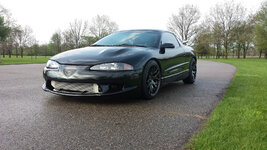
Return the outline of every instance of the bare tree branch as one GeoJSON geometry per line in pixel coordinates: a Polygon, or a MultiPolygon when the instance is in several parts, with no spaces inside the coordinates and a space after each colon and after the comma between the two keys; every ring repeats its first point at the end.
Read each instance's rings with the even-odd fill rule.
{"type": "Polygon", "coordinates": [[[192,38],[195,34],[196,33],[197,23],[200,18],[200,12],[198,8],[196,6],[192,5],[185,5],[184,7],[180,8],[178,14],[173,14],[168,23],[168,30],[169,30],[174,33],[183,41],[190,41],[194,40],[192,38]]]}
{"type": "Polygon", "coordinates": [[[105,15],[99,16],[101,15],[98,15],[92,19],[92,22],[89,28],[90,34],[91,34],[98,39],[102,38],[118,30],[118,26],[115,22],[111,21],[109,17],[105,15]]]}

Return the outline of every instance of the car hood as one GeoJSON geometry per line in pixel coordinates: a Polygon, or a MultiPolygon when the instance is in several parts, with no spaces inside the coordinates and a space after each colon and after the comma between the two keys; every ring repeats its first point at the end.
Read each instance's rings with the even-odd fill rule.
{"type": "Polygon", "coordinates": [[[147,52],[151,49],[150,48],[136,47],[86,47],[84,48],[76,49],[63,52],[52,57],[51,60],[54,60],[61,64],[83,65],[87,65],[94,64],[112,62],[126,62],[128,61],[135,56],[142,55],[142,53],[147,52]]]}

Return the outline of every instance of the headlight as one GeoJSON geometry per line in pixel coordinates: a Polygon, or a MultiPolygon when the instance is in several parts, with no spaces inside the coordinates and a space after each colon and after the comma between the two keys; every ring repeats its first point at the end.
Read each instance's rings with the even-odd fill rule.
{"type": "Polygon", "coordinates": [[[109,70],[113,71],[117,71],[128,70],[133,70],[133,66],[129,65],[130,64],[120,63],[103,63],[105,64],[96,65],[91,67],[90,70],[96,70],[111,71],[109,70]]]}
{"type": "Polygon", "coordinates": [[[52,60],[48,60],[46,67],[46,68],[51,69],[58,69],[59,68],[59,64],[56,62],[52,60]]]}

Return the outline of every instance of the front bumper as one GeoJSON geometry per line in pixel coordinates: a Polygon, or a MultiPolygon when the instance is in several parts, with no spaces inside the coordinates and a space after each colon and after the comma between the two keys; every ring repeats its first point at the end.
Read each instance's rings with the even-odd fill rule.
{"type": "MultiPolygon", "coordinates": [[[[45,82],[42,87],[44,91],[59,95],[72,96],[98,96],[111,95],[128,92],[138,88],[140,86],[142,70],[122,71],[93,71],[89,70],[89,66],[79,66],[61,65],[59,70],[50,70],[44,67],[43,75],[45,82]],[[55,89],[57,88],[50,83],[54,83],[56,82],[60,83],[76,85],[86,85],[86,84],[90,85],[93,84],[98,86],[98,90],[94,89],[93,92],[83,91],[81,87],[75,88],[65,89],[67,88],[59,89],[55,89]]],[[[68,87],[73,87],[72,85],[68,87]]]]}

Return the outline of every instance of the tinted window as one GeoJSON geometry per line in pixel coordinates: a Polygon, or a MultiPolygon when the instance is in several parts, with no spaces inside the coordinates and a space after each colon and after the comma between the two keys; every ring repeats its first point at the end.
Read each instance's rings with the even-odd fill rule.
{"type": "Polygon", "coordinates": [[[102,39],[96,42],[94,45],[103,45],[108,46],[125,45],[136,45],[148,47],[158,47],[159,43],[160,35],[158,32],[148,31],[124,31],[120,32],[117,32],[105,37],[102,39]]]}
{"type": "Polygon", "coordinates": [[[179,47],[180,46],[176,38],[173,34],[167,33],[163,33],[162,36],[162,44],[167,43],[171,43],[175,45],[175,47],[179,47]]]}

